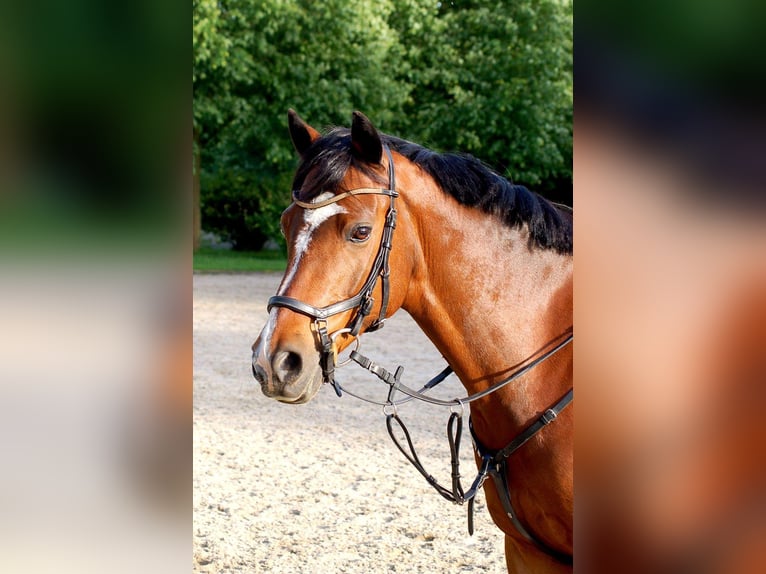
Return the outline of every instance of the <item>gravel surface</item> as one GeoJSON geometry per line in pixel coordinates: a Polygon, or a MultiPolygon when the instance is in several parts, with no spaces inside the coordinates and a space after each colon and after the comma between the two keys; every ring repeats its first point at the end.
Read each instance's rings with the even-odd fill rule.
{"type": "MultiPolygon", "coordinates": [[[[387,434],[381,408],[344,395],[341,399],[326,385],[309,405],[284,405],[263,396],[250,371],[250,348],[266,319],[266,300],[276,291],[280,278],[278,274],[194,275],[194,491],[193,572],[356,573],[401,572],[406,573],[479,572],[504,573],[503,536],[490,520],[482,492],[477,499],[474,536],[467,535],[466,508],[449,503],[436,493],[395,448],[387,434]]],[[[417,387],[444,367],[444,361],[408,315],[401,310],[381,331],[363,338],[363,353],[392,370],[399,364],[405,365],[404,383],[417,387]]],[[[449,409],[412,402],[398,410],[410,430],[424,465],[443,484],[449,484],[449,454],[445,432],[449,409]]],[[[385,399],[386,386],[356,365],[339,370],[339,381],[370,398],[385,399]]],[[[468,435],[463,437],[462,472],[466,489],[476,474],[468,435]]],[[[445,399],[465,395],[462,386],[451,376],[435,394],[445,399]]]]}

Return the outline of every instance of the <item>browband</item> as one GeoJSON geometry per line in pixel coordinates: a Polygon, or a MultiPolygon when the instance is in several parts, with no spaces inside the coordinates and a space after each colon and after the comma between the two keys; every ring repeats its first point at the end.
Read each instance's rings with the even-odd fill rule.
{"type": "MultiPolygon", "coordinates": [[[[398,193],[392,189],[380,188],[358,188],[336,195],[324,201],[314,203],[301,201],[296,199],[293,200],[293,203],[305,209],[317,209],[331,204],[337,202],[350,196],[359,195],[372,194],[383,195],[393,197],[398,197],[398,193]]],[[[295,191],[292,193],[295,195],[295,191]]]]}

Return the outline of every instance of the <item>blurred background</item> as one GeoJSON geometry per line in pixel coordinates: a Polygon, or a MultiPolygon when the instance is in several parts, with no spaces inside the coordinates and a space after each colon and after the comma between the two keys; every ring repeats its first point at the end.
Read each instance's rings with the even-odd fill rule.
{"type": "Polygon", "coordinates": [[[191,185],[192,177],[191,106],[188,79],[188,6],[141,1],[127,5],[93,0],[4,2],[0,6],[0,454],[0,544],[4,572],[170,572],[188,568],[189,552],[191,473],[191,185]]]}
{"type": "Polygon", "coordinates": [[[764,3],[701,1],[622,3],[580,0],[575,27],[575,143],[574,164],[576,231],[575,321],[578,338],[575,365],[577,424],[575,443],[577,570],[588,572],[664,572],[747,573],[764,571],[766,560],[763,543],[766,532],[766,420],[761,414],[766,404],[766,156],[764,40],[760,25],[764,18],[764,3]]]}

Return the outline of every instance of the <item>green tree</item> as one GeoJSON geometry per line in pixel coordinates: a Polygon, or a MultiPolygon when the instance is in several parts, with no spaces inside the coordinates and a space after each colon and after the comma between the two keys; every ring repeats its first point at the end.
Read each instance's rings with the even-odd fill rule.
{"type": "Polygon", "coordinates": [[[409,47],[406,58],[412,65],[407,71],[407,81],[414,86],[405,114],[413,138],[443,150],[458,150],[474,154],[514,180],[534,188],[551,191],[563,181],[571,193],[572,127],[572,3],[568,0],[475,0],[444,2],[420,21],[425,25],[402,28],[402,43],[409,47]]]}
{"type": "Polygon", "coordinates": [[[518,182],[542,191],[559,191],[558,198],[571,197],[572,73],[572,0],[486,0],[434,2],[430,0],[328,0],[320,3],[309,0],[194,0],[194,119],[195,149],[199,157],[203,225],[226,234],[241,248],[258,248],[266,237],[278,237],[278,216],[289,200],[289,187],[296,160],[286,130],[286,109],[293,107],[315,126],[346,125],[355,108],[369,115],[380,129],[443,151],[469,151],[518,182]]]}
{"type": "Polygon", "coordinates": [[[229,234],[239,248],[258,248],[266,236],[278,236],[278,214],[289,202],[289,184],[296,159],[286,132],[286,110],[292,106],[317,126],[347,123],[353,109],[363,109],[380,123],[401,113],[408,89],[392,77],[398,66],[395,46],[398,38],[387,22],[394,6],[390,0],[363,1],[329,0],[318,4],[309,0],[249,0],[210,2],[202,0],[195,4],[194,41],[200,43],[194,54],[194,116],[199,138],[203,211],[202,216],[206,226],[229,234]]]}

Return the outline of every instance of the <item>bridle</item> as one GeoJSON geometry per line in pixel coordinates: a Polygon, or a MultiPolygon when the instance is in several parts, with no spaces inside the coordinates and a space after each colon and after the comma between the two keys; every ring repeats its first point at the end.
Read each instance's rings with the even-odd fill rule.
{"type": "Polygon", "coordinates": [[[365,318],[371,313],[374,302],[372,294],[379,278],[382,285],[382,301],[378,317],[365,331],[372,332],[382,327],[385,320],[390,291],[389,280],[390,271],[389,260],[397,214],[395,207],[395,201],[397,197],[394,162],[388,145],[382,146],[388,158],[388,188],[358,188],[336,195],[329,199],[314,204],[297,200],[297,191],[293,192],[294,204],[305,209],[317,209],[355,195],[381,195],[388,196],[390,200],[378,251],[367,279],[357,294],[347,299],[319,308],[294,298],[278,295],[271,297],[268,302],[268,311],[275,307],[284,307],[314,319],[314,327],[319,337],[321,347],[320,362],[325,383],[332,384],[339,397],[342,393],[340,385],[335,379],[336,358],[334,348],[334,337],[342,333],[348,333],[354,337],[358,336],[365,318]],[[327,319],[333,316],[356,308],[356,315],[348,326],[330,335],[327,330],[327,319]]]}
{"type": "Polygon", "coordinates": [[[317,209],[356,195],[382,195],[390,197],[390,201],[377,254],[367,279],[357,294],[349,298],[320,308],[291,297],[276,295],[269,299],[267,308],[269,312],[275,307],[283,307],[312,318],[321,345],[320,360],[324,383],[332,385],[339,397],[345,392],[364,401],[383,406],[389,434],[397,448],[439,494],[458,505],[468,502],[468,532],[473,534],[473,509],[475,496],[487,478],[492,477],[506,514],[522,536],[550,556],[563,563],[572,564],[572,557],[560,553],[541,542],[521,523],[512,507],[510,490],[507,481],[507,459],[538,432],[555,420],[560,412],[574,400],[572,389],[530,424],[503,449],[491,450],[483,446],[468,421],[475,448],[482,461],[477,475],[468,491],[464,491],[460,481],[459,454],[463,414],[465,405],[491,394],[522,376],[572,342],[573,336],[571,328],[549,342],[537,356],[533,355],[511,374],[483,391],[463,398],[446,401],[424,394],[448,377],[453,371],[449,366],[429,381],[419,390],[411,389],[400,382],[404,367],[399,366],[393,374],[354,350],[349,358],[371,372],[389,386],[388,396],[385,402],[371,400],[344,389],[335,378],[336,360],[333,338],[344,333],[357,337],[374,304],[372,293],[380,278],[382,293],[381,307],[377,319],[367,327],[366,332],[372,332],[382,327],[385,321],[390,292],[389,278],[390,274],[389,259],[397,215],[395,201],[397,197],[394,163],[389,147],[382,145],[388,160],[388,188],[356,188],[315,203],[297,200],[298,191],[293,192],[293,204],[305,209],[317,209]],[[447,489],[425,470],[416,452],[408,430],[396,411],[397,406],[416,398],[433,404],[451,407],[452,411],[447,425],[452,467],[452,489],[447,489]],[[327,330],[327,318],[354,309],[356,314],[347,326],[330,335],[327,330]],[[404,433],[409,452],[395,435],[393,427],[395,421],[404,433]],[[407,396],[403,399],[395,400],[397,391],[407,396]]]}

